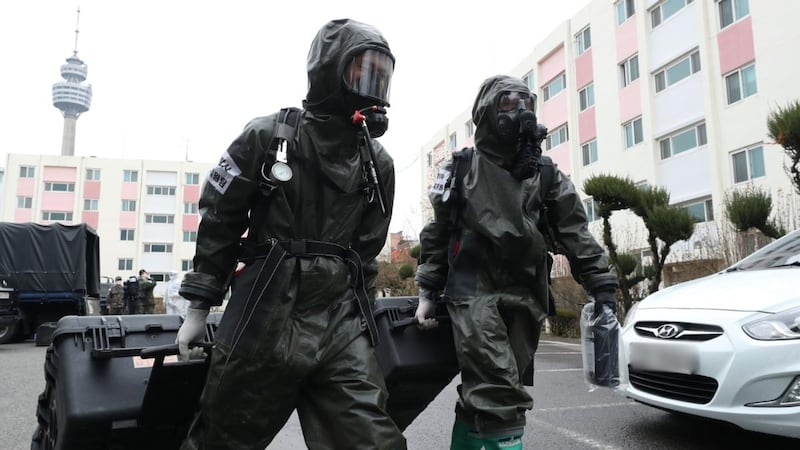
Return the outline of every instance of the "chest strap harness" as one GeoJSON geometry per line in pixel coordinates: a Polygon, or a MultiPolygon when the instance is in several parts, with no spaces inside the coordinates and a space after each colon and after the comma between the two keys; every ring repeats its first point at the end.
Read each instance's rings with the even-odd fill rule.
{"type": "Polygon", "coordinates": [[[235,348],[249,321],[257,304],[263,297],[274,277],[281,262],[289,257],[305,258],[318,256],[335,257],[347,263],[350,275],[351,285],[356,296],[360,312],[365,321],[373,347],[378,344],[379,339],[372,309],[365,285],[361,259],[357,251],[350,247],[346,248],[340,245],[329,242],[301,239],[277,241],[273,240],[267,244],[255,247],[246,244],[242,247],[242,254],[239,260],[249,265],[263,258],[263,262],[251,289],[238,324],[233,332],[233,347],[235,348]]]}

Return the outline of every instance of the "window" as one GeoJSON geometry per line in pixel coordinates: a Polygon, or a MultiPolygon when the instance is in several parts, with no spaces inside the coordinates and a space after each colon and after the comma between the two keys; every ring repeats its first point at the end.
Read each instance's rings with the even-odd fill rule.
{"type": "Polygon", "coordinates": [[[172,186],[147,186],[147,194],[157,196],[175,196],[176,191],[176,187],[172,186]]]}
{"type": "Polygon", "coordinates": [[[625,61],[620,65],[622,85],[623,87],[627,86],[639,78],[638,54],[631,57],[625,61]]]}
{"type": "Polygon", "coordinates": [[[118,270],[133,270],[133,259],[121,258],[122,259],[118,259],[118,270]]]}
{"type": "Polygon", "coordinates": [[[145,243],[144,246],[144,253],[172,253],[173,245],[164,243],[145,243]]]}
{"type": "Polygon", "coordinates": [[[183,231],[183,242],[196,242],[197,238],[197,232],[195,231],[183,231]]]}
{"type": "Polygon", "coordinates": [[[35,175],[35,168],[32,166],[20,166],[20,173],[19,178],[33,178],[35,175]]]}
{"type": "Polygon", "coordinates": [[[73,221],[73,212],[49,211],[42,211],[42,220],[47,221],[73,221]]]}
{"type": "Polygon", "coordinates": [[[455,132],[449,135],[448,147],[451,151],[455,151],[457,147],[457,137],[455,132]]]}
{"type": "Polygon", "coordinates": [[[722,29],[749,15],[749,0],[722,0],[718,2],[718,8],[720,25],[720,29],[722,29]]]}
{"type": "Polygon", "coordinates": [[[591,36],[590,27],[586,27],[576,35],[577,54],[581,55],[587,51],[591,46],[591,36]]]}
{"type": "Polygon", "coordinates": [[[655,73],[656,92],[660,92],[667,88],[697,72],[700,70],[700,65],[699,52],[696,50],[689,55],[682,58],[676,62],[655,73]]]}
{"type": "Polygon", "coordinates": [[[714,220],[712,199],[707,199],[688,202],[678,206],[686,210],[696,223],[705,222],[714,220]]]}
{"type": "Polygon", "coordinates": [[[185,202],[184,205],[184,214],[197,214],[198,212],[198,204],[193,202],[185,202]]]}
{"type": "Polygon", "coordinates": [[[86,180],[95,181],[100,180],[101,173],[100,169],[86,169],[86,180]]]}
{"type": "Polygon", "coordinates": [[[640,117],[622,125],[625,139],[625,147],[630,148],[637,144],[641,143],[643,139],[642,119],[640,117]]]}
{"type": "Polygon", "coordinates": [[[186,173],[185,176],[186,181],[185,184],[190,185],[198,185],[199,183],[199,173],[186,173]]]}
{"type": "Polygon", "coordinates": [[[134,200],[122,200],[122,211],[136,211],[136,201],[134,200]]]}
{"type": "Polygon", "coordinates": [[[623,23],[635,13],[634,0],[621,0],[616,3],[617,21],[618,25],[623,23]]]}
{"type": "Polygon", "coordinates": [[[733,175],[734,183],[741,183],[756,178],[765,176],[765,168],[763,150],[763,146],[759,145],[754,147],[736,152],[731,155],[732,161],[733,175]]]}
{"type": "Polygon", "coordinates": [[[726,90],[727,96],[727,103],[732,104],[744,98],[754,95],[757,91],[757,86],[755,68],[754,64],[749,65],[737,70],[725,77],[726,90]]]}
{"type": "Polygon", "coordinates": [[[432,167],[433,163],[433,157],[432,153],[428,153],[427,156],[427,165],[428,167],[432,167]]]}
{"type": "Polygon", "coordinates": [[[564,90],[566,82],[565,81],[565,74],[561,74],[542,88],[543,92],[543,101],[547,101],[554,96],[563,90],[564,90]]]}
{"type": "Polygon", "coordinates": [[[579,101],[580,111],[583,111],[594,105],[594,94],[593,83],[591,83],[583,89],[579,91],[579,101]]]}
{"type": "Polygon", "coordinates": [[[170,224],[174,223],[174,215],[167,215],[145,214],[145,223],[162,224],[170,224]]]}
{"type": "Polygon", "coordinates": [[[465,123],[465,134],[466,138],[473,136],[474,132],[474,125],[472,121],[470,120],[465,123]]]}
{"type": "Polygon", "coordinates": [[[583,158],[583,165],[586,166],[598,160],[597,143],[596,139],[586,143],[581,146],[583,158]]]}
{"type": "Polygon", "coordinates": [[[32,207],[32,197],[18,196],[17,199],[17,208],[24,209],[31,209],[32,207]]]}
{"type": "Polygon", "coordinates": [[[74,192],[75,187],[74,183],[54,182],[45,182],[45,191],[64,192],[74,192]]]}
{"type": "Polygon", "coordinates": [[[705,123],[701,124],[688,129],[673,134],[659,141],[660,151],[662,160],[666,159],[677,154],[693,149],[706,144],[707,142],[705,123]]]}
{"type": "Polygon", "coordinates": [[[134,239],[135,234],[135,230],[131,229],[121,229],[120,232],[120,240],[123,241],[133,241],[134,239]]]}
{"type": "Polygon", "coordinates": [[[193,269],[193,260],[189,259],[183,259],[185,260],[181,260],[181,267],[182,271],[192,271],[193,269]]]}
{"type": "Polygon", "coordinates": [[[650,187],[649,182],[648,184],[647,180],[643,180],[635,183],[635,187],[642,190],[648,190],[650,187]]]}
{"type": "Polygon", "coordinates": [[[123,173],[123,181],[126,182],[138,182],[138,171],[132,170],[124,170],[123,173]]]}
{"type": "Polygon", "coordinates": [[[599,218],[596,211],[596,204],[593,198],[588,198],[583,201],[584,210],[585,210],[588,222],[592,222],[598,220],[599,218]]]}
{"type": "Polygon", "coordinates": [[[530,91],[533,91],[534,87],[534,78],[533,71],[529,71],[529,72],[525,74],[522,78],[527,87],[530,91]]]}
{"type": "Polygon", "coordinates": [[[651,22],[652,28],[655,28],[689,4],[694,0],[665,0],[651,10],[651,22]]]}
{"type": "Polygon", "coordinates": [[[546,140],[546,150],[549,150],[559,145],[560,145],[568,140],[568,128],[566,124],[548,133],[546,140]]]}
{"type": "Polygon", "coordinates": [[[97,211],[99,208],[99,201],[96,199],[84,199],[84,201],[83,210],[88,211],[97,211]]]}

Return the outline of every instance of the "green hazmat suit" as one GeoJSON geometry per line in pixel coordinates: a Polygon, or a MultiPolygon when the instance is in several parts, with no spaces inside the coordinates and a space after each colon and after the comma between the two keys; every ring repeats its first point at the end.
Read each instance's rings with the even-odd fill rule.
{"type": "MultiPolygon", "coordinates": [[[[590,233],[581,199],[567,176],[556,168],[552,185],[547,192],[540,192],[540,172],[520,182],[509,173],[519,147],[498,137],[496,106],[501,95],[509,92],[530,93],[522,80],[505,76],[495,76],[483,82],[471,115],[476,125],[475,152],[462,183],[459,205],[443,201],[442,190],[431,189],[430,196],[435,218],[424,227],[420,235],[421,249],[416,277],[416,284],[433,292],[443,292],[451,319],[461,373],[456,418],[468,426],[470,435],[482,439],[522,435],[526,410],[532,409],[533,401],[524,386],[533,384],[533,357],[537,347],[542,323],[548,312],[548,272],[546,239],[536,227],[544,203],[548,211],[548,224],[560,248],[568,255],[573,275],[589,292],[617,289],[617,279],[609,270],[606,253],[590,233]],[[458,225],[454,228],[450,212],[457,207],[458,225]]],[[[453,160],[448,160],[441,167],[445,176],[452,176],[453,160]]],[[[463,434],[464,426],[454,427],[454,446],[456,434],[463,434]]]]}
{"type": "MultiPolygon", "coordinates": [[[[232,293],[215,338],[210,369],[201,400],[201,409],[182,448],[264,449],[296,409],[306,443],[309,449],[405,449],[405,439],[386,412],[387,390],[366,328],[365,314],[354,293],[353,278],[363,275],[365,289],[373,299],[378,255],[386,239],[391,214],[384,215],[366,182],[359,149],[364,137],[349,119],[354,110],[342,87],[342,70],[349,59],[369,48],[391,54],[387,43],[375,27],[345,19],[328,22],[314,39],[308,57],[309,90],[296,129],[296,144],[287,157],[294,176],[268,193],[263,190],[264,154],[276,129],[276,115],[253,119],[227,150],[205,184],[199,204],[201,212],[193,271],[185,276],[179,293],[196,307],[220,305],[230,278],[232,293]],[[264,253],[248,260],[244,270],[231,276],[240,254],[240,238],[246,229],[248,247],[269,251],[279,243],[291,241],[290,251],[273,267],[267,267],[264,253]],[[335,244],[359,256],[361,267],[353,271],[352,259],[300,250],[306,240],[335,244]],[[269,283],[257,284],[259,277],[269,277],[269,283]]],[[[392,158],[377,140],[372,140],[389,210],[392,206],[395,178],[392,158]]]]}

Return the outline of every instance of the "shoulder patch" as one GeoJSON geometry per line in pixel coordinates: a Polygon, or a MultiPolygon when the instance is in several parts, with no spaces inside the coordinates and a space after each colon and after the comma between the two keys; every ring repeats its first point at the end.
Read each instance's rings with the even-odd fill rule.
{"type": "Polygon", "coordinates": [[[217,190],[221,194],[225,194],[228,187],[235,177],[241,174],[241,170],[227,151],[222,156],[217,166],[211,169],[209,173],[207,182],[217,190]]]}

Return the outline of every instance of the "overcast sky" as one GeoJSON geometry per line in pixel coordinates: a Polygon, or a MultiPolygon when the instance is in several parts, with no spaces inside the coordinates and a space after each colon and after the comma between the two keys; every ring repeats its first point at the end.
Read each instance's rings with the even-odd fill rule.
{"type": "MultiPolygon", "coordinates": [[[[305,66],[308,49],[317,30],[330,19],[348,17],[374,25],[384,34],[397,60],[392,84],[389,132],[380,140],[394,158],[399,183],[391,230],[413,235],[419,232],[420,149],[440,127],[471,106],[481,82],[490,75],[508,72],[530,53],[533,47],[590,0],[476,2],[462,1],[261,1],[140,0],[136,1],[81,0],[78,56],[87,64],[94,93],[91,109],[77,120],[76,155],[112,158],[181,160],[187,154],[192,161],[215,162],[251,118],[269,114],[285,106],[300,106],[307,87],[305,66]]],[[[0,50],[3,63],[0,72],[0,165],[5,166],[7,153],[59,155],[64,118],[52,104],[51,85],[60,80],[59,67],[74,49],[77,2],[49,0],[5,2],[0,15],[0,50]]]]}

